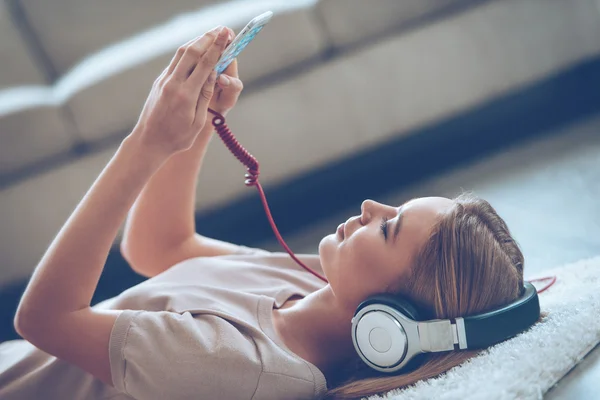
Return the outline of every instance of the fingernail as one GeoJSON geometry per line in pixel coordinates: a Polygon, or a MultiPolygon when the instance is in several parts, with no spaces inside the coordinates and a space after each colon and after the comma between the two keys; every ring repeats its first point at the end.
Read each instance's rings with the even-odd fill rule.
{"type": "Polygon", "coordinates": [[[220,32],[220,30],[221,30],[223,26],[221,25],[219,25],[210,30],[210,32],[220,32]]]}
{"type": "Polygon", "coordinates": [[[220,78],[221,84],[225,86],[229,85],[230,81],[225,75],[221,75],[220,78]]]}
{"type": "Polygon", "coordinates": [[[223,35],[226,31],[228,35],[228,32],[225,26],[222,26],[219,31],[219,34],[222,35],[223,35]]]}
{"type": "Polygon", "coordinates": [[[212,70],[208,78],[208,82],[211,82],[209,83],[214,84],[216,81],[216,71],[214,70],[212,70]]]}

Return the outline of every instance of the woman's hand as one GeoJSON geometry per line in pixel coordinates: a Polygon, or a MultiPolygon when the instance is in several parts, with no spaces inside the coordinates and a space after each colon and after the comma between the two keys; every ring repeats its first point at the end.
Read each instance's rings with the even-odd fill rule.
{"type": "MultiPolygon", "coordinates": [[[[243,84],[238,75],[237,59],[234,59],[233,61],[221,75],[217,81],[217,87],[208,107],[224,115],[226,115],[235,105],[243,89],[243,84]]],[[[230,36],[229,37],[231,41],[235,36],[235,32],[227,27],[230,36]]]]}
{"type": "MultiPolygon", "coordinates": [[[[180,47],[171,62],[154,83],[136,126],[130,136],[138,141],[150,151],[169,156],[177,152],[186,150],[192,146],[196,137],[206,123],[208,106],[214,94],[216,75],[214,68],[226,46],[230,33],[226,27],[218,27],[206,33],[202,36],[180,47]]],[[[221,108],[220,97],[216,97],[214,107],[221,108]]]]}

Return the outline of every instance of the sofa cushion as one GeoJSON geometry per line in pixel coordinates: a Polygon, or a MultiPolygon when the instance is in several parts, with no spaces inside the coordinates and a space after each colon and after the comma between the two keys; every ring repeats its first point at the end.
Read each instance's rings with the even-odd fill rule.
{"type": "Polygon", "coordinates": [[[36,63],[23,36],[12,19],[6,2],[0,2],[0,58],[2,62],[0,69],[0,179],[33,163],[63,152],[71,147],[73,142],[59,108],[54,104],[52,93],[45,86],[45,73],[36,63]]]}
{"type": "MultiPolygon", "coordinates": [[[[303,9],[311,9],[316,0],[288,0],[284,1],[260,0],[182,0],[164,1],[132,0],[124,1],[64,0],[19,0],[33,29],[37,35],[45,51],[59,74],[65,73],[87,56],[124,39],[161,25],[165,28],[159,34],[167,34],[175,38],[173,50],[180,44],[219,24],[227,25],[238,31],[252,18],[267,10],[283,14],[288,10],[303,9]]],[[[317,47],[319,43],[314,33],[306,30],[304,22],[297,23],[295,18],[277,18],[271,24],[285,27],[286,23],[291,31],[289,35],[283,34],[285,29],[268,28],[278,33],[272,36],[270,44],[282,49],[278,56],[286,55],[284,62],[294,56],[304,58],[307,47],[314,48],[306,44],[315,39],[317,47]]],[[[268,44],[263,37],[263,44],[268,44]]],[[[275,58],[274,63],[279,64],[275,58]]]]}
{"type": "Polygon", "coordinates": [[[342,47],[366,40],[372,37],[406,25],[424,17],[432,16],[436,13],[444,15],[457,3],[466,3],[465,0],[379,0],[375,2],[360,0],[323,0],[318,3],[317,9],[321,16],[325,27],[334,45],[338,47],[342,47]]]}
{"type": "Polygon", "coordinates": [[[0,58],[1,62],[0,75],[0,90],[5,87],[9,87],[27,84],[41,84],[45,82],[44,71],[38,68],[32,56],[26,43],[11,16],[6,2],[0,2],[0,58]]]}
{"type": "Polygon", "coordinates": [[[2,254],[2,268],[0,268],[0,285],[19,279],[23,279],[29,276],[44,253],[46,249],[116,150],[116,147],[88,156],[72,160],[68,163],[14,185],[0,189],[0,224],[3,236],[0,242],[0,254],[2,254]]]}
{"type": "Polygon", "coordinates": [[[196,9],[219,2],[219,0],[174,0],[166,1],[130,0],[126,1],[110,0],[99,1],[91,0],[19,0],[28,21],[48,56],[59,74],[64,73],[89,54],[137,33],[157,24],[162,23],[178,14],[196,9]]]}
{"type": "Polygon", "coordinates": [[[32,164],[68,151],[74,144],[73,134],[68,128],[60,108],[49,106],[28,107],[17,111],[2,115],[3,96],[12,97],[12,91],[0,92],[0,179],[5,177],[32,164]]]}
{"type": "Polygon", "coordinates": [[[347,64],[354,90],[361,95],[353,96],[352,113],[361,113],[359,132],[364,132],[360,141],[366,145],[382,142],[400,134],[407,134],[418,128],[441,120],[533,83],[600,54],[600,22],[596,5],[589,1],[574,2],[564,1],[504,0],[484,3],[466,12],[410,32],[391,37],[363,51],[351,53],[338,61],[347,64]]]}
{"type": "MultiPolygon", "coordinates": [[[[202,10],[181,17],[177,20],[151,30],[112,46],[92,55],[80,63],[57,83],[71,94],[68,105],[74,117],[78,130],[85,140],[95,140],[113,135],[121,136],[134,126],[154,80],[168,64],[177,47],[214,26],[215,22],[213,11],[202,10]]],[[[303,61],[312,59],[318,55],[325,46],[324,38],[320,36],[313,17],[312,1],[285,3],[270,8],[277,12],[272,21],[240,57],[240,74],[246,85],[250,85],[252,81],[303,61]]],[[[228,25],[239,23],[238,29],[253,17],[266,9],[259,1],[242,8],[235,4],[224,3],[218,7],[231,6],[231,11],[221,10],[224,16],[220,23],[228,25]]]]}

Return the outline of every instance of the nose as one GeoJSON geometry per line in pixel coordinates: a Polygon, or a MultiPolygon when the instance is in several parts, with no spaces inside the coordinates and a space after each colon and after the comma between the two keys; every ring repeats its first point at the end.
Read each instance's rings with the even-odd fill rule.
{"type": "Polygon", "coordinates": [[[386,205],[369,199],[366,200],[361,203],[361,222],[364,226],[369,223],[373,217],[379,217],[377,216],[388,215],[390,219],[396,214],[397,210],[391,206],[386,205]]]}
{"type": "Polygon", "coordinates": [[[361,223],[364,225],[368,224],[376,210],[378,203],[372,200],[368,199],[362,202],[361,207],[361,223]]]}

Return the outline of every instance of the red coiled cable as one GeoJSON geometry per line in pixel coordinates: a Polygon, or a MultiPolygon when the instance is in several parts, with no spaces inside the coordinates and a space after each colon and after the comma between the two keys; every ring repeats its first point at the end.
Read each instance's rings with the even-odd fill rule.
{"type": "MultiPolygon", "coordinates": [[[[277,239],[282,246],[292,258],[296,262],[302,267],[328,284],[327,279],[311,269],[299,260],[289,248],[283,239],[276,226],[270,211],[262,186],[258,180],[259,174],[259,164],[255,157],[250,154],[237,140],[227,126],[223,115],[209,108],[207,110],[215,116],[212,120],[212,124],[226,146],[230,151],[247,169],[245,184],[247,186],[256,186],[258,190],[267,218],[277,239]]],[[[555,283],[556,277],[552,276],[535,279],[530,281],[531,282],[550,280],[550,283],[537,292],[542,293],[555,283]]]]}
{"type": "Polygon", "coordinates": [[[225,119],[223,115],[209,108],[208,111],[216,116],[212,119],[212,124],[226,146],[247,169],[245,184],[247,186],[256,186],[258,190],[267,218],[278,241],[291,257],[295,261],[306,270],[325,282],[328,283],[327,279],[311,269],[299,260],[289,248],[283,239],[276,226],[270,211],[262,186],[258,180],[259,174],[259,163],[237,140],[233,135],[225,123],[225,119]]]}

